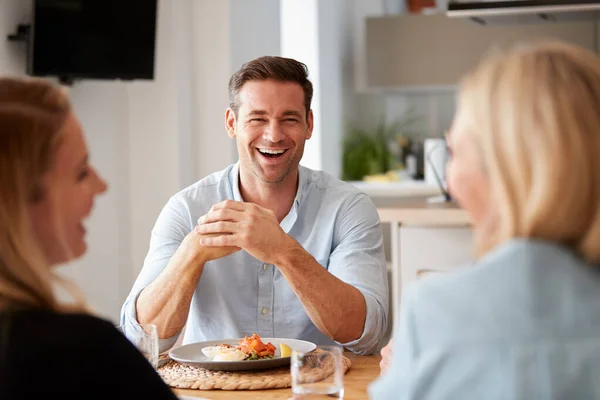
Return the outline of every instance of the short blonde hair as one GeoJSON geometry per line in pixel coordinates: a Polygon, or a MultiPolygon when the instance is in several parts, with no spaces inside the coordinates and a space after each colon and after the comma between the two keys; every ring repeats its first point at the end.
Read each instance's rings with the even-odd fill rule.
{"type": "Polygon", "coordinates": [[[482,254],[503,241],[516,237],[538,238],[566,245],[592,263],[600,263],[600,59],[593,53],[573,45],[554,41],[515,45],[509,50],[496,53],[483,61],[463,80],[459,97],[459,108],[466,125],[465,132],[473,138],[480,149],[485,171],[488,175],[496,213],[483,236],[478,238],[478,254],[482,254]]]}
{"type": "Polygon", "coordinates": [[[41,182],[42,176],[50,169],[61,141],[61,130],[71,113],[71,106],[62,88],[40,79],[0,78],[0,300],[0,309],[9,309],[27,307],[43,308],[58,311],[85,309],[82,297],[73,285],[60,279],[54,275],[32,231],[28,208],[29,204],[41,200],[45,195],[41,182]],[[76,300],[75,305],[62,305],[56,298],[54,285],[57,281],[64,283],[76,300]]]}

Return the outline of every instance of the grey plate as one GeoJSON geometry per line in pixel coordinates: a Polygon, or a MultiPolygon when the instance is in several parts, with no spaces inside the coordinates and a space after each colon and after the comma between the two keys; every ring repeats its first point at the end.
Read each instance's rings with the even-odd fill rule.
{"type": "Polygon", "coordinates": [[[192,365],[211,370],[229,371],[252,370],[257,370],[273,368],[289,365],[290,361],[290,357],[281,358],[279,346],[282,342],[287,345],[293,350],[304,352],[308,352],[314,350],[317,346],[313,343],[301,340],[280,338],[260,338],[265,343],[271,342],[276,348],[274,359],[245,361],[213,361],[205,356],[200,349],[206,347],[221,344],[228,344],[236,346],[241,339],[226,339],[201,342],[184,345],[171,350],[169,353],[170,358],[183,364],[192,365]]]}

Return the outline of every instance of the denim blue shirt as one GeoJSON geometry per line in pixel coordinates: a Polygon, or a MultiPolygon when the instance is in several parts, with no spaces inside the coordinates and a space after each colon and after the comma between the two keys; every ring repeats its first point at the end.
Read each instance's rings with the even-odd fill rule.
{"type": "Polygon", "coordinates": [[[399,323],[394,326],[393,360],[388,373],[371,385],[369,391],[370,399],[414,399],[425,400],[436,399],[485,400],[596,399],[600,399],[600,268],[588,264],[566,248],[538,240],[513,239],[497,247],[472,266],[441,276],[428,277],[410,286],[402,300],[399,323]]]}
{"type": "MultiPolygon", "coordinates": [[[[283,230],[294,238],[326,269],[341,280],[356,287],[364,295],[367,312],[363,335],[353,342],[342,344],[354,352],[365,355],[377,351],[387,327],[388,297],[387,275],[381,227],[377,211],[370,199],[351,185],[333,178],[327,174],[300,166],[298,190],[292,208],[280,224],[283,230]]],[[[276,266],[264,263],[243,250],[223,258],[207,262],[193,297],[182,344],[203,341],[242,337],[256,332],[262,337],[276,337],[300,339],[323,345],[334,343],[315,327],[288,283],[276,266]]],[[[152,232],[149,249],[142,269],[121,311],[121,324],[137,324],[135,304],[139,293],[160,274],[184,238],[195,226],[199,217],[207,213],[212,205],[227,199],[243,201],[238,188],[239,162],[201,180],[173,196],[160,213],[152,232]]],[[[179,334],[171,338],[160,340],[160,352],[169,348],[177,341],[179,334]]]]}

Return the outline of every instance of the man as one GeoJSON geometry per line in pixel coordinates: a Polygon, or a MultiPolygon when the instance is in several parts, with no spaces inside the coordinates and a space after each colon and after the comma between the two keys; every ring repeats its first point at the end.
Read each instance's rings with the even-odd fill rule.
{"type": "Polygon", "coordinates": [[[122,309],[121,324],[152,323],[158,326],[161,351],[173,346],[185,324],[184,343],[240,337],[257,333],[261,336],[304,339],[319,344],[338,342],[358,354],[369,354],[377,351],[387,326],[388,287],[381,228],[377,212],[369,198],[349,184],[299,165],[306,140],[312,136],[313,114],[310,108],[312,89],[306,66],[294,60],[278,57],[262,57],[247,63],[231,77],[229,84],[230,105],[225,114],[226,129],[237,144],[239,162],[203,179],[178,193],[169,200],[156,222],[143,268],[122,309]]]}

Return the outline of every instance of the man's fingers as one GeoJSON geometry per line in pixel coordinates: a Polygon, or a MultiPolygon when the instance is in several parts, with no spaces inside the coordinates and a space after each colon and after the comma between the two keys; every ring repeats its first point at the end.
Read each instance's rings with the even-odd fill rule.
{"type": "Polygon", "coordinates": [[[212,206],[210,211],[213,211],[225,209],[243,212],[267,213],[274,214],[270,209],[258,205],[258,204],[247,202],[242,202],[231,200],[226,200],[212,206]]]}
{"type": "Polygon", "coordinates": [[[219,235],[212,235],[208,236],[200,235],[200,245],[207,247],[227,247],[229,246],[236,247],[237,240],[237,236],[233,234],[223,234],[219,235]]]}
{"type": "Polygon", "coordinates": [[[239,211],[228,209],[218,209],[210,211],[206,214],[198,219],[197,223],[200,225],[220,221],[233,221],[231,222],[239,221],[243,217],[243,213],[239,211]]]}
{"type": "Polygon", "coordinates": [[[226,200],[219,203],[215,204],[211,207],[211,211],[226,209],[239,211],[243,211],[247,209],[250,203],[241,202],[232,200],[226,200]]]}
{"type": "Polygon", "coordinates": [[[202,235],[205,234],[229,234],[235,232],[236,224],[232,222],[224,221],[216,221],[218,222],[206,223],[198,225],[194,228],[197,233],[202,235]]]}

